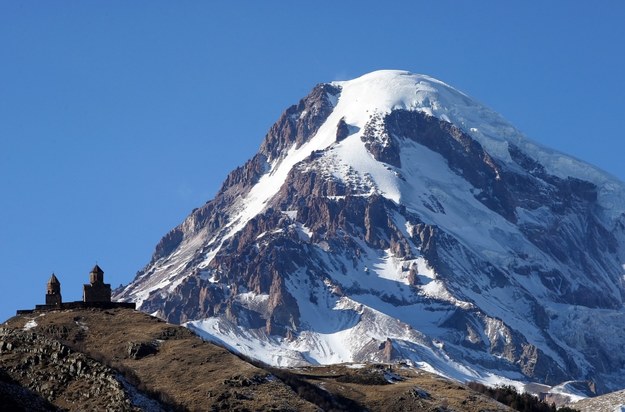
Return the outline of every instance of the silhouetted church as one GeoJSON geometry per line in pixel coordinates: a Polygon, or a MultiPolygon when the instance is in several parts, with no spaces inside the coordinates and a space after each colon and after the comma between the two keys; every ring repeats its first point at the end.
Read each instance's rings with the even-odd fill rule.
{"type": "MultiPolygon", "coordinates": [[[[55,274],[52,274],[47,284],[45,303],[44,305],[36,305],[35,311],[83,308],[101,308],[106,309],[120,307],[136,309],[135,303],[123,302],[111,302],[111,285],[104,283],[104,271],[96,264],[90,273],[89,279],[90,283],[83,285],[83,301],[63,302],[61,294],[61,284],[55,274]]],[[[18,310],[17,314],[34,312],[32,310],[18,310]]]]}
{"type": "Polygon", "coordinates": [[[104,273],[100,267],[96,264],[90,273],[90,284],[85,284],[83,287],[83,302],[111,302],[111,288],[110,284],[103,284],[103,275],[104,273]]]}

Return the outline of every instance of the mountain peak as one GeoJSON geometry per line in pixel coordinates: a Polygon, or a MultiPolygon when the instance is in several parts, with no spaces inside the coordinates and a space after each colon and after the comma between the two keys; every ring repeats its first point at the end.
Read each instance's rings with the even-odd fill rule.
{"type": "Polygon", "coordinates": [[[231,173],[217,195],[161,239],[151,261],[116,298],[134,300],[142,310],[191,327],[204,337],[274,365],[380,361],[390,356],[462,380],[536,381],[552,385],[567,380],[594,380],[603,391],[625,383],[622,373],[611,365],[625,365],[625,354],[616,349],[625,344],[624,322],[625,198],[622,183],[588,164],[531,142],[499,115],[446,84],[428,76],[393,70],[371,72],[353,80],[319,84],[310,94],[286,110],[269,131],[257,155],[231,173]],[[591,340],[576,333],[591,324],[594,331],[609,330],[610,336],[591,340]]]}
{"type": "Polygon", "coordinates": [[[362,127],[372,113],[387,113],[393,110],[399,110],[420,111],[443,120],[453,123],[468,132],[482,125],[486,119],[491,123],[497,123],[498,131],[497,138],[501,139],[515,134],[511,125],[498,115],[447,84],[430,76],[399,70],[378,70],[361,76],[352,80],[331,82],[331,84],[341,88],[341,93],[339,101],[345,107],[340,107],[346,117],[346,121],[355,123],[362,127]],[[507,132],[502,135],[502,131],[507,132]]]}
{"type": "Polygon", "coordinates": [[[355,105],[352,112],[377,110],[384,112],[394,109],[419,110],[427,111],[431,115],[443,108],[438,104],[455,102],[442,102],[441,100],[449,99],[453,94],[457,98],[466,97],[461,93],[444,83],[427,75],[417,74],[399,70],[378,70],[347,81],[337,81],[331,83],[342,88],[342,99],[347,100],[350,105],[355,105]]]}
{"type": "Polygon", "coordinates": [[[336,108],[333,113],[334,117],[344,118],[346,123],[361,128],[365,126],[375,114],[382,116],[396,110],[417,111],[452,124],[480,144],[491,157],[508,166],[515,167],[516,163],[510,154],[512,145],[530,157],[535,159],[551,174],[560,178],[574,178],[589,181],[598,186],[599,202],[604,210],[600,211],[610,221],[618,220],[625,211],[625,186],[614,177],[596,167],[573,157],[548,148],[528,138],[499,114],[449,85],[433,77],[402,70],[377,70],[348,81],[338,81],[330,83],[341,89],[336,108]]]}

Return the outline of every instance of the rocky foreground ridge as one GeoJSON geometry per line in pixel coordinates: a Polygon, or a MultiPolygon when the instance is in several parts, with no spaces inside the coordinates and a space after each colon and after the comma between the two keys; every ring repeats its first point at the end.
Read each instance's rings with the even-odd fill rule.
{"type": "Polygon", "coordinates": [[[0,405],[13,411],[101,410],[105,411],[188,411],[228,410],[237,411],[403,410],[509,411],[508,408],[469,389],[465,386],[413,368],[384,365],[342,365],[281,370],[251,364],[222,348],[201,340],[187,329],[166,323],[157,318],[128,309],[82,309],[29,314],[14,317],[0,327],[0,405]]]}
{"type": "Polygon", "coordinates": [[[34,332],[0,328],[0,353],[2,354],[3,374],[6,379],[13,382],[28,381],[33,394],[42,398],[55,400],[57,405],[64,408],[74,404],[80,404],[90,410],[132,410],[132,405],[124,389],[123,380],[116,378],[116,372],[82,353],[73,351],[58,341],[49,339],[34,332]]]}

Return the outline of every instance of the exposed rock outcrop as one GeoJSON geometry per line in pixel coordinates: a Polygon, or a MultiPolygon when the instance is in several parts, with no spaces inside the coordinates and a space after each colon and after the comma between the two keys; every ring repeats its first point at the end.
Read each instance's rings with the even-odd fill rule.
{"type": "Polygon", "coordinates": [[[0,328],[0,356],[5,373],[13,380],[28,390],[35,392],[48,401],[62,407],[68,407],[73,404],[79,404],[86,409],[94,410],[127,411],[137,411],[142,409],[135,406],[119,378],[117,372],[82,354],[71,350],[56,340],[49,339],[32,332],[4,328],[0,328]]]}

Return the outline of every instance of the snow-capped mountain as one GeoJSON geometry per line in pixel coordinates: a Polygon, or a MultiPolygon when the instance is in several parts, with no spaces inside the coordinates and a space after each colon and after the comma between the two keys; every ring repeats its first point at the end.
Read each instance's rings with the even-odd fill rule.
{"type": "Polygon", "coordinates": [[[290,107],[270,129],[257,155],[229,175],[215,198],[191,214],[160,241],[151,261],[129,285],[118,291],[116,299],[137,301],[140,309],[194,329],[204,337],[271,364],[288,365],[401,360],[458,379],[532,381],[553,385],[572,380],[591,381],[598,392],[625,387],[625,268],[625,185],[595,167],[532,142],[497,114],[444,83],[430,77],[401,71],[377,71],[353,80],[319,85],[296,105],[290,107]]]}

